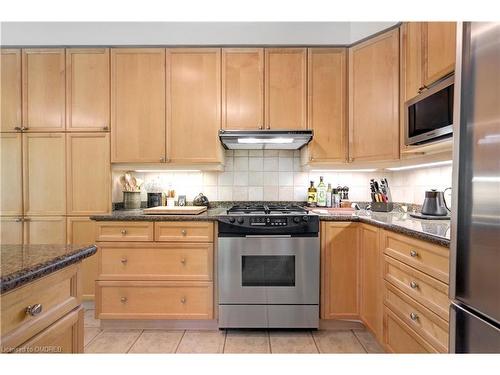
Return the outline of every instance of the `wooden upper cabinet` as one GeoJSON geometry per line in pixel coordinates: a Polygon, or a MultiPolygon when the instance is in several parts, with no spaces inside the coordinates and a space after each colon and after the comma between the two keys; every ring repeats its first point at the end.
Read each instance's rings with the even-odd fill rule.
{"type": "Polygon", "coordinates": [[[22,73],[23,121],[23,125],[29,131],[65,131],[65,49],[59,48],[57,49],[23,49],[22,54],[22,73]]]}
{"type": "Polygon", "coordinates": [[[402,35],[402,80],[404,84],[404,101],[411,99],[418,95],[423,86],[423,71],[422,66],[423,62],[422,57],[422,22],[408,22],[403,24],[401,29],[402,35]]]}
{"type": "Polygon", "coordinates": [[[222,150],[218,136],[218,132],[221,126],[221,50],[216,48],[195,48],[181,49],[167,49],[167,160],[176,163],[217,163],[222,161],[222,150]]]}
{"type": "Polygon", "coordinates": [[[358,267],[359,261],[359,228],[357,223],[321,222],[321,319],[359,319],[358,267]]]}
{"type": "MultiPolygon", "coordinates": [[[[24,213],[27,215],[66,215],[66,207],[65,148],[65,133],[25,133],[23,136],[23,162],[24,213]]],[[[87,183],[91,184],[92,180],[87,183]]],[[[89,164],[89,168],[93,167],[89,164]]]]}
{"type": "Polygon", "coordinates": [[[249,130],[262,129],[264,126],[264,50],[261,48],[231,48],[229,49],[222,49],[222,128],[236,130],[249,130]]]}
{"type": "Polygon", "coordinates": [[[350,48],[349,55],[349,161],[375,161],[398,159],[400,146],[399,141],[399,30],[395,29],[350,48]]]}
{"type": "MultiPolygon", "coordinates": [[[[165,162],[165,48],[113,48],[111,52],[111,162],[165,162]]],[[[194,107],[186,107],[184,111],[192,111],[194,107]]]]}
{"type": "Polygon", "coordinates": [[[21,49],[1,49],[0,64],[1,69],[0,76],[0,84],[1,82],[0,94],[1,108],[0,131],[5,132],[12,131],[16,131],[15,127],[22,127],[21,113],[21,104],[22,100],[21,93],[21,49]]]}
{"type": "Polygon", "coordinates": [[[22,138],[20,133],[0,133],[0,161],[1,165],[0,174],[0,215],[23,215],[22,198],[22,138]]]}
{"type": "Polygon", "coordinates": [[[109,130],[110,122],[110,64],[109,49],[105,48],[93,49],[87,49],[71,48],[66,50],[66,104],[67,112],[66,127],[68,131],[90,131],[109,130]]]}
{"type": "Polygon", "coordinates": [[[341,162],[347,160],[347,131],[346,112],[347,108],[346,101],[347,96],[346,87],[346,75],[347,71],[346,60],[346,48],[309,48],[308,53],[308,128],[314,131],[313,141],[308,145],[309,162],[341,162]]]}
{"type": "Polygon", "coordinates": [[[268,129],[306,129],[307,100],[306,96],[307,86],[306,82],[307,71],[307,48],[270,48],[265,50],[265,124],[268,129]]]}
{"type": "Polygon", "coordinates": [[[456,22],[427,22],[422,24],[422,38],[423,60],[423,83],[427,86],[433,83],[439,79],[450,73],[454,70],[456,55],[456,22]]]}
{"type": "Polygon", "coordinates": [[[67,215],[87,215],[106,213],[111,210],[110,195],[111,177],[109,147],[109,133],[100,132],[98,133],[66,133],[67,199],[67,215]]]}

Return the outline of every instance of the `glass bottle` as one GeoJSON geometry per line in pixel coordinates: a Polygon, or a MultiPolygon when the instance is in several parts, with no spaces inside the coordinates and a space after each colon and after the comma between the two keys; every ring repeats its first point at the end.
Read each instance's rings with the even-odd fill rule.
{"type": "Polygon", "coordinates": [[[308,206],[312,207],[316,207],[317,201],[317,190],[314,186],[314,181],[310,181],[310,186],[308,189],[308,201],[307,199],[308,206]]]}
{"type": "Polygon", "coordinates": [[[332,192],[331,183],[328,183],[328,187],[326,193],[326,207],[332,207],[332,192]]]}
{"type": "Polygon", "coordinates": [[[318,207],[326,207],[326,196],[327,188],[323,181],[323,177],[321,175],[320,177],[320,181],[317,188],[317,203],[318,207]]]}

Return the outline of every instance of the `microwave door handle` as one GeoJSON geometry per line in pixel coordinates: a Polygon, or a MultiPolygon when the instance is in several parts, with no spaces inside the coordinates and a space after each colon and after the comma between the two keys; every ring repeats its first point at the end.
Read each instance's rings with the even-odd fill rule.
{"type": "Polygon", "coordinates": [[[245,235],[246,238],[291,238],[291,235],[245,235]]]}

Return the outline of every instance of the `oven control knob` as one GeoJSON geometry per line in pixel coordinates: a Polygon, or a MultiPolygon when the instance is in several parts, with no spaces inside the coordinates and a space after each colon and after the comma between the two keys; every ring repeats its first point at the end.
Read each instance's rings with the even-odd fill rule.
{"type": "Polygon", "coordinates": [[[244,223],[244,219],[240,217],[237,219],[237,221],[239,224],[243,224],[244,223]]]}
{"type": "Polygon", "coordinates": [[[235,218],[234,217],[230,217],[229,220],[230,223],[234,223],[235,222],[235,218]]]}
{"type": "Polygon", "coordinates": [[[293,220],[295,223],[299,223],[300,221],[300,217],[294,217],[293,220]]]}
{"type": "Polygon", "coordinates": [[[307,216],[303,216],[302,219],[305,223],[306,222],[309,220],[309,217],[307,216]]]}

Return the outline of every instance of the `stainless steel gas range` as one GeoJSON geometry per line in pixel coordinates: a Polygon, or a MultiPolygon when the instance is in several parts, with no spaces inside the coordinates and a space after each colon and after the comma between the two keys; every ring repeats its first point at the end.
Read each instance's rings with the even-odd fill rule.
{"type": "Polygon", "coordinates": [[[219,304],[219,328],[319,328],[319,290],[320,262],[319,217],[298,206],[274,205],[251,205],[249,206],[235,206],[228,210],[226,215],[219,218],[218,233],[218,282],[219,304]]]}

